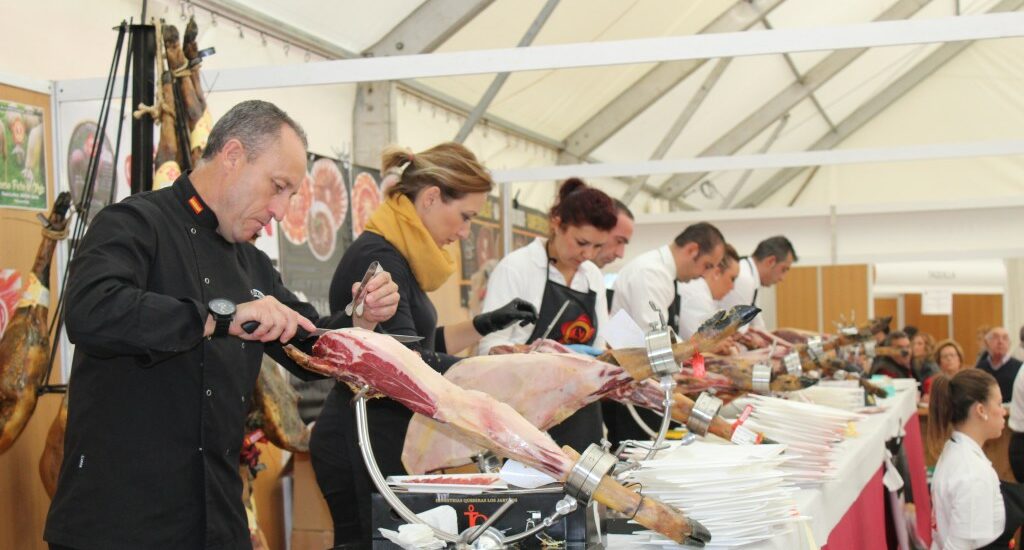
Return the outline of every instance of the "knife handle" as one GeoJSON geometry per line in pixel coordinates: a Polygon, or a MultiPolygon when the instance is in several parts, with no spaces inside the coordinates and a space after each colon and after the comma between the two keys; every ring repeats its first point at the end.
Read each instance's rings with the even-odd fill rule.
{"type": "MultiPolygon", "coordinates": [[[[254,320],[242,323],[241,327],[246,333],[251,334],[259,327],[260,323],[254,320]]],[[[293,340],[305,340],[311,337],[312,333],[298,326],[293,340]]]]}

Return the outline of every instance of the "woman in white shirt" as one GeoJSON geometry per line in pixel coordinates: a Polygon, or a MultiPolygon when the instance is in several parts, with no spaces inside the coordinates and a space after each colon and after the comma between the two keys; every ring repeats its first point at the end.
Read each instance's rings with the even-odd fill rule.
{"type": "MultiPolygon", "coordinates": [[[[591,261],[606,242],[617,221],[614,203],[606,194],[576,178],[564,182],[559,190],[557,201],[549,212],[550,234],[548,239],[539,238],[503,258],[495,268],[489,280],[482,310],[486,312],[499,307],[513,297],[520,298],[535,306],[538,312],[537,323],[523,325],[515,324],[487,335],[481,340],[479,353],[484,354],[516,344],[529,344],[538,339],[547,338],[582,349],[603,348],[602,328],[607,325],[608,313],[603,277],[598,267],[591,261]]],[[[592,403],[549,431],[557,443],[569,445],[582,452],[589,443],[598,443],[603,435],[602,421],[599,403],[592,403]]]]}
{"type": "Polygon", "coordinates": [[[944,375],[937,376],[931,390],[928,430],[929,443],[934,448],[944,443],[931,483],[933,511],[933,550],[954,550],[984,548],[1006,548],[1020,521],[1020,485],[1001,483],[995,471],[981,448],[987,440],[1000,438],[1003,429],[1005,412],[998,383],[989,373],[976,369],[965,369],[951,377],[944,375]]]}

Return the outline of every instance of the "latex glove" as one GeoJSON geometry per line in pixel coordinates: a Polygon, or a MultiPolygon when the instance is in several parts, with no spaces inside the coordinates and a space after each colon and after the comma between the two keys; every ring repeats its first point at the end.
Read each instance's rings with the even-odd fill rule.
{"type": "Polygon", "coordinates": [[[498,309],[477,315],[472,320],[475,330],[483,336],[507,327],[518,321],[521,326],[537,322],[537,311],[533,305],[519,298],[514,299],[498,309]]]}
{"type": "Polygon", "coordinates": [[[599,348],[584,344],[570,344],[565,346],[576,353],[580,354],[589,355],[595,357],[599,356],[604,352],[599,348]]]}

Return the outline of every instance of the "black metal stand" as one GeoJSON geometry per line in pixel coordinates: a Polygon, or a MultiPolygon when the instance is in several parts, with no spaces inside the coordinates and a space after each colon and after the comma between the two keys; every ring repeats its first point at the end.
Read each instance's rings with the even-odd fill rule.
{"type": "MultiPolygon", "coordinates": [[[[130,25],[131,36],[132,92],[132,105],[153,105],[155,90],[155,60],[156,50],[155,27],[151,25],[130,25]]],[[[132,194],[151,190],[154,172],[153,151],[154,144],[153,119],[147,115],[132,119],[132,156],[130,180],[132,194]]]]}
{"type": "MultiPolygon", "coordinates": [[[[111,166],[117,167],[128,93],[128,75],[132,74],[134,99],[148,98],[145,104],[152,104],[154,92],[155,27],[148,25],[131,25],[123,21],[115,28],[118,34],[97,122],[97,138],[94,142],[87,167],[86,181],[76,208],[78,216],[71,234],[68,249],[68,262],[72,258],[86,230],[92,199],[97,183],[102,148],[108,124],[117,81],[117,71],[127,36],[129,53],[125,58],[119,115],[116,120],[117,131],[111,166]],[[137,61],[136,71],[132,71],[133,61],[137,61]],[[146,97],[145,89],[146,85],[150,88],[146,97]]],[[[139,189],[152,189],[153,167],[152,120],[133,121],[133,142],[132,193],[138,192],[135,185],[144,186],[139,189]]],[[[56,357],[63,325],[63,315],[69,271],[65,270],[60,287],[61,292],[50,328],[50,356],[42,386],[37,391],[38,395],[53,393],[64,393],[68,390],[65,384],[48,385],[56,357]]],[[[112,177],[110,203],[117,187],[117,173],[115,168],[112,177]]]]}

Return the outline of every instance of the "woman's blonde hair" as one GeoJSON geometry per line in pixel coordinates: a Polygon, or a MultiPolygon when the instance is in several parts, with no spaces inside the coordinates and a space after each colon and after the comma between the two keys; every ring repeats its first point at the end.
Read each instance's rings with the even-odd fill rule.
{"type": "Polygon", "coordinates": [[[925,354],[923,359],[928,359],[932,357],[935,349],[935,338],[931,334],[923,332],[919,332],[915,334],[913,339],[920,338],[924,341],[925,347],[925,354]]]}
{"type": "Polygon", "coordinates": [[[392,197],[398,194],[403,194],[413,201],[420,191],[431,186],[436,186],[440,189],[442,198],[445,202],[460,198],[471,193],[487,193],[493,188],[494,184],[489,172],[481,165],[474,154],[463,145],[453,142],[445,142],[417,154],[408,149],[393,145],[386,147],[382,155],[382,164],[381,175],[382,179],[394,174],[398,179],[397,183],[388,189],[387,196],[392,197]]]}

